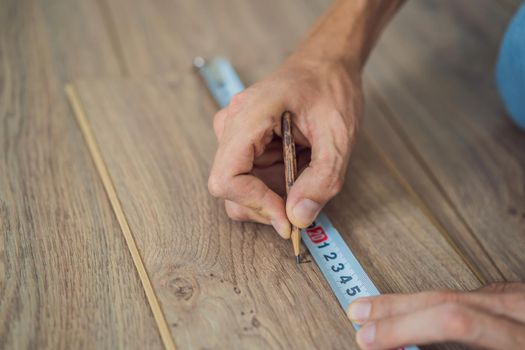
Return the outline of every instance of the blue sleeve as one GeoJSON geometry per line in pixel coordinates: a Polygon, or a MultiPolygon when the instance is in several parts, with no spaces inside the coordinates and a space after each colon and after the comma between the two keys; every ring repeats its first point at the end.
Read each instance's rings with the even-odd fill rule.
{"type": "Polygon", "coordinates": [[[525,2],[513,18],[503,39],[496,68],[496,82],[500,95],[509,115],[518,126],[525,130],[525,2]]]}

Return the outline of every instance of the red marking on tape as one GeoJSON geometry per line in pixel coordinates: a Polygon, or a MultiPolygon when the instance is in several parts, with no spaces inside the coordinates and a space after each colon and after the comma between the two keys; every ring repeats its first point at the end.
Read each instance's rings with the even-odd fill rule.
{"type": "Polygon", "coordinates": [[[317,226],[310,229],[307,229],[306,232],[309,237],[314,244],[318,244],[323,242],[327,240],[329,238],[328,237],[323,228],[319,226],[317,226]]]}

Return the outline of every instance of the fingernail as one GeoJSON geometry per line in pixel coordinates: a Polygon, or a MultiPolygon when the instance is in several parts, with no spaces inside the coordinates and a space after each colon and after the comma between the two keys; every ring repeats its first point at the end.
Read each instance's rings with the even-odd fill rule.
{"type": "Polygon", "coordinates": [[[357,332],[357,336],[356,339],[359,345],[370,345],[374,342],[376,330],[376,325],[373,323],[364,326],[357,332]]]}
{"type": "Polygon", "coordinates": [[[300,201],[293,209],[293,214],[298,223],[300,227],[305,227],[309,225],[315,219],[319,212],[321,208],[320,204],[316,202],[306,198],[300,201]]]}
{"type": "Polygon", "coordinates": [[[371,310],[371,303],[367,300],[357,300],[350,305],[348,312],[348,317],[352,320],[359,324],[363,323],[369,318],[371,310]]]}
{"type": "Polygon", "coordinates": [[[271,218],[271,223],[274,228],[278,233],[279,235],[285,239],[289,239],[291,235],[291,228],[289,223],[287,222],[282,222],[272,219],[271,218]]]}

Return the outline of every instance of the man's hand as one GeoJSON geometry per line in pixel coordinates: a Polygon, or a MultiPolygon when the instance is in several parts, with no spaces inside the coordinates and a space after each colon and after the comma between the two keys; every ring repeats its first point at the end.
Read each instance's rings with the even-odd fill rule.
{"type": "Polygon", "coordinates": [[[363,326],[357,333],[357,341],[362,349],[391,349],[414,344],[420,345],[443,342],[458,342],[469,346],[491,349],[525,349],[525,283],[502,283],[492,285],[470,292],[439,291],[400,295],[386,295],[359,299],[350,305],[348,313],[350,319],[363,326]]]}
{"type": "Polygon", "coordinates": [[[306,227],[313,221],[325,203],[340,191],[362,110],[362,99],[360,71],[351,69],[339,62],[325,62],[307,59],[297,54],[292,56],[272,75],[235,96],[229,106],[215,114],[214,129],[219,142],[219,146],[208,183],[209,189],[213,195],[225,199],[226,212],[234,220],[249,220],[272,225],[283,238],[290,237],[290,225],[288,219],[297,227],[306,227]],[[285,203],[281,196],[284,192],[284,173],[281,142],[276,136],[281,136],[281,116],[285,110],[293,113],[294,135],[295,141],[298,145],[298,155],[299,175],[285,203]]]}
{"type": "Polygon", "coordinates": [[[225,199],[226,212],[233,219],[272,224],[282,237],[290,238],[290,222],[299,227],[306,227],[311,223],[328,200],[338,193],[341,188],[363,107],[361,84],[361,70],[371,49],[384,26],[402,4],[402,0],[336,0],[323,16],[318,20],[296,52],[272,75],[235,96],[229,106],[216,114],[214,121],[214,127],[219,143],[208,184],[209,190],[213,195],[225,199]],[[293,114],[294,136],[297,146],[299,175],[285,203],[282,196],[284,192],[284,174],[281,143],[281,116],[286,110],[293,114]]]}

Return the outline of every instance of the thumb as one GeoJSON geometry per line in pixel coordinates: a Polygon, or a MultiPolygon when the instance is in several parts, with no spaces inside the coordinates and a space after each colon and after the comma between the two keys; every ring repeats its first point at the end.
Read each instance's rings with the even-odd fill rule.
{"type": "Polygon", "coordinates": [[[334,125],[318,129],[318,135],[311,140],[309,140],[312,146],[311,162],[298,177],[291,189],[287,197],[286,209],[287,215],[292,224],[301,228],[305,228],[313,222],[321,210],[328,201],[341,191],[343,184],[350,151],[348,146],[349,142],[349,137],[347,133],[334,125]]]}

